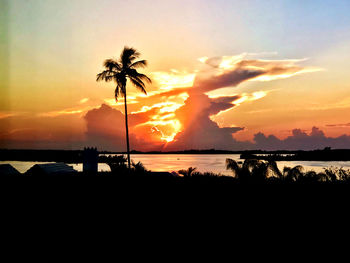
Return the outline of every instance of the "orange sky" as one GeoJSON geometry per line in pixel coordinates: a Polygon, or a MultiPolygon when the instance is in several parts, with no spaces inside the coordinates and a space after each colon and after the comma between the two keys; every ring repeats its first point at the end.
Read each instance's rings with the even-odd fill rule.
{"type": "Polygon", "coordinates": [[[149,62],[149,67],[143,71],[154,81],[147,87],[148,95],[139,94],[133,86],[128,87],[128,104],[130,115],[131,146],[135,150],[178,150],[190,148],[216,148],[239,149],[263,147],[257,143],[255,135],[261,133],[274,136],[287,144],[275,144],[275,148],[288,148],[288,137],[298,134],[294,130],[299,130],[312,137],[317,126],[323,133],[322,138],[309,147],[322,147],[326,144],[346,145],[348,138],[342,141],[342,135],[350,135],[349,115],[350,111],[349,74],[350,62],[350,22],[347,15],[348,6],[295,5],[292,1],[276,1],[276,6],[265,11],[263,2],[255,1],[253,5],[246,5],[238,1],[214,3],[207,1],[161,1],[155,5],[146,0],[138,2],[132,1],[127,5],[120,1],[103,1],[96,7],[96,1],[84,1],[84,6],[79,5],[79,1],[4,1],[7,14],[2,22],[5,41],[0,42],[1,52],[0,148],[56,148],[75,149],[89,145],[116,150],[124,150],[123,102],[115,102],[113,97],[114,83],[95,82],[96,74],[102,70],[103,59],[118,56],[125,44],[138,49],[149,62]],[[127,15],[132,9],[136,17],[129,22],[127,15]],[[288,17],[291,11],[303,26],[288,17]],[[323,31],[314,26],[316,22],[323,26],[323,31]],[[246,10],[247,17],[236,10],[246,10]],[[121,14],[117,17],[113,16],[115,9],[121,14]],[[329,138],[338,138],[335,143],[329,138]]]}

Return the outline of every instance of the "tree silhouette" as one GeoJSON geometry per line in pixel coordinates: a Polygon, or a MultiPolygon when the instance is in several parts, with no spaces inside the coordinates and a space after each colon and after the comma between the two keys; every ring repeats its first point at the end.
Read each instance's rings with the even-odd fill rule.
{"type": "Polygon", "coordinates": [[[183,175],[185,177],[191,177],[193,174],[197,169],[196,167],[190,167],[186,170],[179,170],[178,173],[183,175]]]}
{"type": "Polygon", "coordinates": [[[226,169],[232,171],[235,177],[242,181],[247,181],[260,182],[272,177],[282,179],[282,174],[278,168],[276,161],[270,160],[267,162],[261,160],[253,159],[246,159],[243,164],[238,164],[234,159],[226,158],[226,169]]]}
{"type": "Polygon", "coordinates": [[[127,47],[125,46],[120,56],[119,60],[112,59],[108,59],[104,61],[105,70],[98,74],[97,75],[97,81],[104,81],[108,82],[112,81],[116,82],[115,95],[116,102],[120,96],[124,97],[125,111],[126,140],[127,144],[127,152],[128,168],[130,169],[130,152],[129,139],[128,124],[127,101],[127,93],[126,89],[127,79],[129,79],[132,84],[143,93],[147,94],[144,81],[151,83],[151,79],[145,75],[137,72],[136,68],[142,67],[143,68],[147,66],[147,61],[143,60],[135,61],[141,55],[136,49],[127,47]]]}

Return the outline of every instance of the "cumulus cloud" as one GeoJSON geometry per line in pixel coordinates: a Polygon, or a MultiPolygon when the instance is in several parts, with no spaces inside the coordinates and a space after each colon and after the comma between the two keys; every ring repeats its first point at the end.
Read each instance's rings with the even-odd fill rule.
{"type": "MultiPolygon", "coordinates": [[[[101,149],[112,151],[126,151],[125,126],[125,117],[123,113],[105,104],[103,104],[98,108],[88,111],[84,117],[86,124],[86,144],[97,147],[101,149]]],[[[131,150],[141,150],[145,151],[160,150],[164,144],[161,138],[164,134],[160,133],[158,128],[156,126],[147,124],[152,116],[157,113],[158,108],[154,108],[149,111],[128,115],[129,125],[129,130],[130,146],[131,150]]]]}
{"type": "Polygon", "coordinates": [[[226,87],[234,87],[243,82],[248,80],[261,81],[269,81],[279,79],[288,78],[298,74],[321,71],[323,68],[313,67],[307,67],[297,64],[307,60],[305,59],[296,59],[274,60],[251,59],[247,59],[248,53],[244,53],[236,56],[226,56],[210,58],[202,58],[200,61],[213,68],[213,74],[209,74],[210,78],[206,78],[208,75],[208,71],[205,71],[204,77],[199,73],[194,83],[193,87],[202,91],[205,92],[226,87]]]}
{"type": "Polygon", "coordinates": [[[237,147],[237,142],[233,139],[232,134],[244,129],[241,127],[226,127],[220,128],[217,123],[211,120],[210,116],[224,110],[234,107],[234,106],[231,102],[237,99],[239,96],[226,97],[211,99],[206,94],[198,94],[195,96],[191,96],[185,101],[185,105],[176,111],[176,117],[180,120],[183,125],[183,130],[175,136],[174,141],[168,145],[166,149],[170,150],[183,149],[210,149],[214,148],[219,149],[230,149],[237,147]]]}
{"type": "Polygon", "coordinates": [[[280,139],[273,135],[266,135],[260,132],[260,133],[255,134],[254,139],[255,144],[254,147],[256,149],[269,150],[305,150],[322,149],[326,147],[330,147],[339,149],[344,148],[350,148],[350,136],[344,135],[337,137],[329,137],[325,136],[324,132],[317,127],[313,127],[309,134],[299,129],[294,129],[291,136],[289,136],[285,139],[280,139]]]}
{"type": "MultiPolygon", "coordinates": [[[[198,73],[193,85],[188,91],[189,98],[185,101],[185,105],[176,112],[176,116],[181,122],[183,126],[183,130],[175,136],[174,141],[167,146],[168,149],[200,148],[236,149],[243,146],[247,148],[254,147],[248,143],[237,142],[231,135],[243,129],[242,127],[219,127],[215,121],[215,116],[225,111],[233,109],[237,105],[246,101],[251,101],[260,99],[267,95],[269,91],[261,91],[250,94],[235,95],[232,89],[232,96],[224,95],[219,95],[214,98],[209,98],[205,93],[227,87],[235,87],[241,83],[250,80],[260,80],[264,81],[290,77],[296,74],[320,70],[321,69],[303,67],[297,64],[306,59],[294,60],[249,60],[245,59],[247,54],[240,55],[209,58],[205,57],[199,60],[214,69],[211,72],[207,70],[198,73]]],[[[271,140],[275,139],[272,136],[271,140]]]]}
{"type": "Polygon", "coordinates": [[[220,75],[214,76],[210,78],[204,79],[196,79],[193,88],[198,92],[206,92],[226,87],[232,86],[236,86],[244,81],[251,79],[264,74],[264,71],[259,69],[246,69],[236,68],[238,69],[231,70],[220,75]]]}

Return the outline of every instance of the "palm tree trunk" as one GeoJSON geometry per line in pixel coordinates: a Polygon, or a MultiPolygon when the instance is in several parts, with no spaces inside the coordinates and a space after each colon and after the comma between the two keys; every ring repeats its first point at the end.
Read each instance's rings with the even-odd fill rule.
{"type": "Polygon", "coordinates": [[[126,134],[127,150],[127,155],[128,165],[129,170],[130,168],[130,154],[129,139],[128,122],[127,104],[127,98],[126,91],[124,95],[125,112],[125,118],[126,134]]]}

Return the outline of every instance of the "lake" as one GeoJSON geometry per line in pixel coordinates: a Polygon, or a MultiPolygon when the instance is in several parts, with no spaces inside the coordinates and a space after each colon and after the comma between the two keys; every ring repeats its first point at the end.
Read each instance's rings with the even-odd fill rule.
{"type": "MultiPolygon", "coordinates": [[[[219,173],[227,175],[230,175],[230,171],[225,170],[225,161],[227,157],[238,161],[242,161],[239,154],[138,154],[136,155],[131,155],[131,159],[135,162],[141,161],[148,170],[157,171],[177,171],[181,169],[186,169],[189,167],[197,167],[197,170],[201,172],[210,172],[219,173]]],[[[281,161],[277,163],[280,170],[285,166],[293,167],[297,165],[302,165],[306,171],[311,170],[318,172],[323,171],[323,168],[332,166],[335,167],[342,167],[345,169],[350,169],[350,161],[281,161]]],[[[23,173],[36,164],[49,163],[47,162],[34,162],[12,161],[0,161],[0,164],[9,163],[19,171],[23,173]]],[[[99,171],[110,171],[109,166],[106,164],[100,163],[98,167],[99,171]]],[[[69,164],[79,171],[82,171],[82,164],[69,164]]]]}

